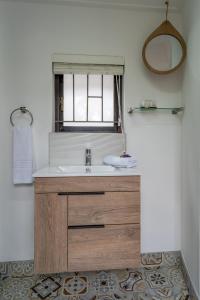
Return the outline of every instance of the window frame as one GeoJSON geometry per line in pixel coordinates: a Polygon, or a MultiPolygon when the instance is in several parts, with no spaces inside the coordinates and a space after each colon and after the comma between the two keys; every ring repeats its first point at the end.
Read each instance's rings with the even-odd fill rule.
{"type": "Polygon", "coordinates": [[[117,89],[116,80],[115,76],[119,78],[119,84],[120,88],[119,91],[120,101],[121,115],[123,115],[122,100],[123,76],[121,75],[113,75],[114,85],[114,126],[84,126],[84,122],[85,123],[90,121],[70,121],[72,122],[83,123],[83,126],[63,126],[63,124],[65,120],[63,120],[64,91],[64,74],[55,74],[54,76],[55,98],[55,132],[93,132],[118,133],[122,133],[122,124],[119,125],[116,123],[119,118],[119,107],[117,97],[117,89]]]}

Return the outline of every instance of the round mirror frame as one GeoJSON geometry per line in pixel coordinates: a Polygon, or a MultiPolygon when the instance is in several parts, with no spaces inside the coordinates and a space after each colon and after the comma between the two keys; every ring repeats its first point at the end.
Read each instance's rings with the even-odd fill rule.
{"type": "Polygon", "coordinates": [[[181,35],[171,23],[170,21],[166,20],[147,38],[144,44],[142,52],[142,55],[145,66],[152,72],[158,74],[167,74],[171,73],[175,71],[181,66],[185,59],[187,54],[187,49],[186,44],[182,36],[181,35]],[[173,68],[169,70],[163,71],[158,70],[153,68],[149,63],[147,60],[146,55],[146,48],[149,43],[155,38],[162,35],[166,35],[171,36],[177,39],[179,42],[182,48],[182,57],[179,63],[173,68]]]}

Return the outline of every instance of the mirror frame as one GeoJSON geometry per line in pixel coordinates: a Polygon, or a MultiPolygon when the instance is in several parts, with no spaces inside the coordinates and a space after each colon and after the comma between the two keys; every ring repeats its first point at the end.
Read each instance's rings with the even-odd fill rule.
{"type": "Polygon", "coordinates": [[[171,73],[175,71],[181,66],[185,59],[187,54],[187,47],[185,42],[182,36],[181,35],[171,23],[170,21],[166,20],[154,31],[152,33],[146,40],[143,47],[142,54],[143,60],[145,65],[151,72],[162,75],[171,73]],[[149,63],[147,60],[146,55],[146,48],[149,43],[155,38],[162,35],[168,35],[173,37],[176,38],[179,42],[182,48],[182,57],[179,63],[173,68],[169,70],[163,71],[158,70],[153,68],[149,63]]]}

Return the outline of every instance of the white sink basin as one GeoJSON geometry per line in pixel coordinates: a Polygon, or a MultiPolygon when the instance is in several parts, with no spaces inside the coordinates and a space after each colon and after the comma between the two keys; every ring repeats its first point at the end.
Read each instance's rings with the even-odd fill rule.
{"type": "Polygon", "coordinates": [[[115,167],[103,165],[99,165],[85,166],[82,165],[78,166],[60,166],[58,167],[58,171],[66,174],[77,173],[107,173],[113,172],[117,169],[113,168],[115,167]]]}
{"type": "Polygon", "coordinates": [[[98,165],[86,166],[82,165],[78,166],[73,166],[61,165],[57,167],[50,167],[48,166],[35,172],[32,177],[67,177],[74,176],[72,177],[81,176],[126,176],[139,175],[139,174],[136,169],[132,168],[116,168],[111,166],[103,165],[98,165]]]}

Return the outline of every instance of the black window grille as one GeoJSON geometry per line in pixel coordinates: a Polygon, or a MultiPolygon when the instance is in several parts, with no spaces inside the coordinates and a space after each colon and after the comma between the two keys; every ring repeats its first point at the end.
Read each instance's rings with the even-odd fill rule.
{"type": "Polygon", "coordinates": [[[123,77],[118,75],[98,75],[76,74],[62,74],[58,75],[55,75],[55,132],[121,132],[122,122],[121,118],[122,114],[122,89],[123,77]]]}

